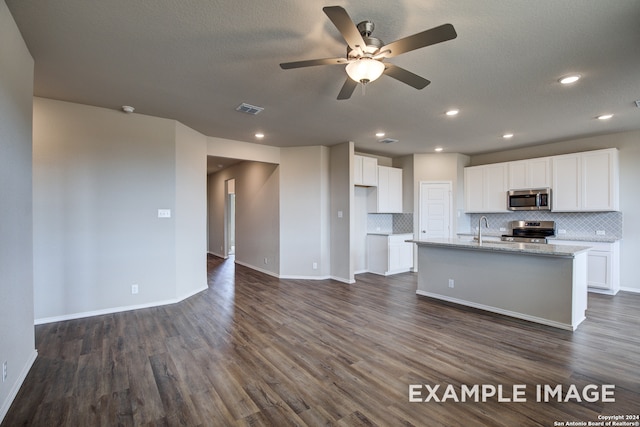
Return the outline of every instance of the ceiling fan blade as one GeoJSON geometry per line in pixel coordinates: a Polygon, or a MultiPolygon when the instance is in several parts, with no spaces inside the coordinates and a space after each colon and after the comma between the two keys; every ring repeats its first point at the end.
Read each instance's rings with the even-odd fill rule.
{"type": "Polygon", "coordinates": [[[387,58],[394,57],[406,52],[442,42],[456,38],[457,34],[454,28],[451,24],[443,24],[443,25],[394,41],[379,49],[382,51],[388,50],[391,51],[384,56],[387,58]]]}
{"type": "Polygon", "coordinates": [[[348,76],[337,98],[338,100],[342,100],[349,99],[353,93],[358,84],[358,83],[351,79],[348,76]]]}
{"type": "Polygon", "coordinates": [[[280,66],[283,69],[289,69],[307,67],[321,65],[332,65],[345,64],[349,61],[345,58],[327,58],[323,59],[319,59],[298,61],[285,63],[281,63],[280,66]]]}
{"type": "Polygon", "coordinates": [[[339,31],[351,49],[358,49],[362,50],[366,45],[359,31],[353,21],[348,14],[345,9],[339,6],[329,6],[322,9],[328,17],[339,31]]]}
{"type": "Polygon", "coordinates": [[[385,64],[386,68],[384,74],[419,90],[427,86],[431,82],[407,70],[392,64],[385,64]]]}

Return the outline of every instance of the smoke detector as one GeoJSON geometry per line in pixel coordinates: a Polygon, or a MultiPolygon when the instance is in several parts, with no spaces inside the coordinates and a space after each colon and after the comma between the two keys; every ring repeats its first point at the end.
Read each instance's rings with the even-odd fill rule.
{"type": "Polygon", "coordinates": [[[135,108],[131,106],[126,106],[126,105],[121,107],[123,112],[128,113],[133,113],[135,109],[135,108]]]}

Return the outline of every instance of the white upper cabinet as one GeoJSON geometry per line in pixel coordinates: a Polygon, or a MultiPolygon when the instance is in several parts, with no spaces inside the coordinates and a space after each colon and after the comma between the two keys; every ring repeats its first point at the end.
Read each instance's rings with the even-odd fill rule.
{"type": "Polygon", "coordinates": [[[402,213],[403,206],[402,199],[402,169],[383,166],[378,166],[377,171],[378,183],[377,188],[369,190],[368,212],[372,213],[402,213]]]}
{"type": "Polygon", "coordinates": [[[482,213],[503,212],[507,211],[506,201],[507,181],[507,163],[498,163],[494,164],[471,167],[464,168],[464,177],[465,211],[482,213]]]}
{"type": "Polygon", "coordinates": [[[354,155],[354,185],[363,186],[377,186],[378,171],[377,170],[377,159],[372,157],[354,155]]]}
{"type": "Polygon", "coordinates": [[[614,211],[619,210],[618,149],[606,149],[552,157],[553,173],[552,198],[552,210],[559,212],[586,211],[614,211]]]}
{"type": "Polygon", "coordinates": [[[619,173],[618,158],[618,149],[608,149],[582,153],[581,157],[582,165],[582,180],[583,184],[582,201],[582,209],[588,211],[614,211],[619,210],[619,188],[618,177],[619,173]]]}
{"type": "Polygon", "coordinates": [[[552,210],[558,212],[580,212],[619,211],[619,181],[618,150],[613,148],[571,154],[469,167],[464,168],[464,183],[465,211],[475,213],[507,212],[506,201],[506,190],[541,188],[552,188],[552,210]]]}
{"type": "Polygon", "coordinates": [[[551,187],[551,162],[549,157],[518,161],[508,162],[508,189],[511,190],[537,188],[546,188],[551,187]]]}

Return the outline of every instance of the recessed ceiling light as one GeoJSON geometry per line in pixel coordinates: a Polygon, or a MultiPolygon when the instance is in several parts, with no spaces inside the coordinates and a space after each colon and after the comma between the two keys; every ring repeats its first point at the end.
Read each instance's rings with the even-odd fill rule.
{"type": "Polygon", "coordinates": [[[459,110],[457,109],[452,109],[444,113],[448,116],[454,116],[458,114],[459,112],[459,110]]]}
{"type": "Polygon", "coordinates": [[[600,120],[607,120],[612,118],[613,116],[613,114],[606,114],[596,117],[600,120]]]}
{"type": "Polygon", "coordinates": [[[264,138],[265,135],[264,134],[259,132],[260,133],[257,133],[256,132],[255,137],[259,139],[264,138]]]}
{"type": "Polygon", "coordinates": [[[513,137],[515,135],[512,133],[506,133],[501,136],[505,139],[509,139],[513,137]]]}
{"type": "Polygon", "coordinates": [[[380,138],[385,136],[385,133],[383,132],[378,132],[374,135],[376,135],[376,137],[380,137],[380,138]]]}
{"type": "Polygon", "coordinates": [[[574,83],[578,81],[581,77],[581,75],[577,74],[573,75],[569,75],[564,77],[559,80],[560,83],[565,85],[574,83]]]}
{"type": "Polygon", "coordinates": [[[437,147],[433,150],[437,152],[442,152],[443,150],[443,148],[441,147],[437,147]]]}

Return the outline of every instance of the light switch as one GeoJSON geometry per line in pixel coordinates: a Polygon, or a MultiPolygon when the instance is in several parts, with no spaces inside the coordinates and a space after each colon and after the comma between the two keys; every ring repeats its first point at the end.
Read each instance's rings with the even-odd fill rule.
{"type": "Polygon", "coordinates": [[[171,218],[171,210],[169,209],[158,209],[158,218],[171,218]]]}

